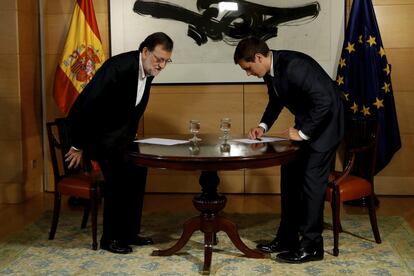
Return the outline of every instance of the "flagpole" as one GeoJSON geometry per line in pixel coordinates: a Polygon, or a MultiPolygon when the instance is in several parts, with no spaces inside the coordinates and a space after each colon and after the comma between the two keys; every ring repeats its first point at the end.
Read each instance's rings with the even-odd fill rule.
{"type": "Polygon", "coordinates": [[[44,59],[45,55],[44,42],[44,10],[43,8],[44,4],[44,0],[38,0],[39,24],[38,22],[39,38],[39,48],[40,80],[41,104],[41,111],[42,131],[41,135],[42,139],[43,157],[43,191],[50,191],[49,186],[49,174],[48,161],[49,151],[47,142],[46,129],[46,120],[47,116],[46,109],[46,102],[45,79],[45,70],[44,59]]]}
{"type": "Polygon", "coordinates": [[[346,29],[348,18],[349,18],[348,9],[349,4],[350,6],[350,1],[352,0],[345,0],[344,3],[344,10],[345,14],[344,19],[344,30],[345,28],[344,32],[344,34],[346,29]]]}
{"type": "Polygon", "coordinates": [[[108,54],[110,58],[112,55],[112,40],[109,38],[113,37],[111,36],[112,32],[111,33],[112,28],[111,23],[111,1],[109,0],[107,1],[108,5],[108,29],[109,45],[109,52],[108,54]]]}

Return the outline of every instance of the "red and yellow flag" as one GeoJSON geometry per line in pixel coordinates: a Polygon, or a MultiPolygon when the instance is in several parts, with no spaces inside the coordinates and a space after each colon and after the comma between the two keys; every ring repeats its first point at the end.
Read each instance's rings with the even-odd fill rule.
{"type": "Polygon", "coordinates": [[[55,100],[59,108],[66,116],[75,100],[79,94],[103,63],[105,58],[98,28],[96,21],[92,0],[76,0],[75,6],[61,60],[56,71],[53,92],[55,100]]]}

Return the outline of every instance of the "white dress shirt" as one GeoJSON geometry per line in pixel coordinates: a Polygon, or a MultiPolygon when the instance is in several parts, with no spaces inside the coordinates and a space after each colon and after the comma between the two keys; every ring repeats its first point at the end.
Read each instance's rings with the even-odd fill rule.
{"type": "Polygon", "coordinates": [[[144,70],[143,65],[143,63],[141,53],[138,55],[140,55],[139,59],[140,59],[138,75],[137,95],[136,100],[136,106],[139,104],[143,96],[145,88],[147,77],[144,70]]]}

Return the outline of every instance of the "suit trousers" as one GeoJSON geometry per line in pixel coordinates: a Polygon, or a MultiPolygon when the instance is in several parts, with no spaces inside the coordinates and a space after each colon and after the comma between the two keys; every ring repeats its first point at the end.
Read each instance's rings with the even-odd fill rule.
{"type": "Polygon", "coordinates": [[[132,238],[140,232],[141,219],[143,206],[147,173],[147,168],[137,166],[127,160],[121,155],[117,156],[106,156],[98,161],[105,179],[104,190],[103,230],[102,239],[110,240],[114,239],[119,240],[124,240],[132,238]]]}
{"type": "Polygon", "coordinates": [[[336,147],[326,152],[318,152],[314,150],[308,145],[304,145],[301,150],[297,159],[292,162],[281,166],[281,220],[277,236],[292,241],[298,240],[299,234],[302,235],[301,245],[305,246],[310,243],[322,241],[323,221],[324,204],[329,174],[331,170],[332,162],[335,156],[336,147]]]}

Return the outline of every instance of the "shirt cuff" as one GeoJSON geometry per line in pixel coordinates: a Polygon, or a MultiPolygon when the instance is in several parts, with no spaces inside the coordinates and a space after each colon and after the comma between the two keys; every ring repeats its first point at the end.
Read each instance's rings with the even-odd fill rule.
{"type": "Polygon", "coordinates": [[[266,133],[268,129],[267,124],[266,124],[262,122],[262,124],[261,122],[258,126],[264,129],[264,133],[266,133]]]}
{"type": "Polygon", "coordinates": [[[300,130],[299,129],[298,133],[300,137],[304,140],[309,140],[310,138],[310,137],[306,135],[300,130]]]}
{"type": "Polygon", "coordinates": [[[80,152],[78,151],[82,151],[81,150],[73,146],[71,146],[72,150],[73,148],[74,150],[80,152]]]}

